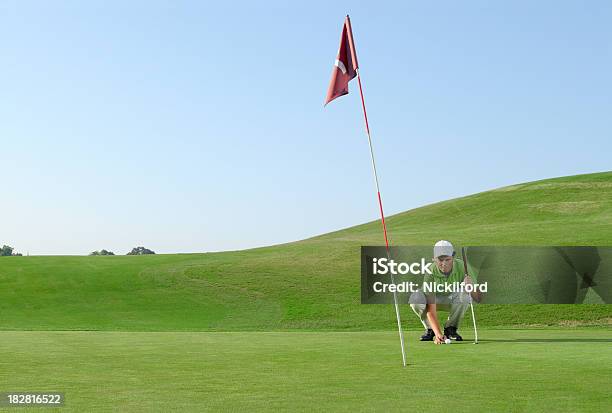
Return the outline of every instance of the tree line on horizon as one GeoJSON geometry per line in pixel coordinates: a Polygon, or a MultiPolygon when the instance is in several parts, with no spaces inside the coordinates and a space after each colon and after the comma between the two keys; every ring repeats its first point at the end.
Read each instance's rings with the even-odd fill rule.
{"type": "MultiPolygon", "coordinates": [[[[145,255],[156,254],[153,250],[140,246],[139,247],[135,247],[129,252],[125,255],[145,255]]],[[[12,246],[4,245],[0,249],[0,256],[22,256],[22,253],[15,252],[15,250],[12,246]]],[[[98,251],[94,251],[89,254],[89,256],[109,256],[116,255],[111,251],[104,249],[98,251]]]]}
{"type": "Polygon", "coordinates": [[[3,245],[0,249],[0,256],[22,256],[22,254],[20,253],[14,252],[14,248],[10,246],[6,245],[3,245]]]}
{"type": "MultiPolygon", "coordinates": [[[[134,247],[131,251],[126,254],[127,255],[146,255],[155,254],[155,252],[151,250],[144,247],[134,247]]],[[[94,251],[89,254],[91,256],[110,256],[115,255],[114,252],[106,250],[107,249],[103,249],[99,251],[94,251]]]]}

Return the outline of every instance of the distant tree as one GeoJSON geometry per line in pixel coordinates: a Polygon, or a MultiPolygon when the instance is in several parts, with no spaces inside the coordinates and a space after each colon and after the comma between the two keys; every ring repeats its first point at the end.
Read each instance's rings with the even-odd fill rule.
{"type": "Polygon", "coordinates": [[[1,249],[0,247],[0,256],[12,256],[14,248],[7,245],[3,245],[1,249]]]}
{"type": "Polygon", "coordinates": [[[155,252],[146,248],[142,247],[135,247],[126,255],[140,255],[155,254],[155,252]]]}
{"type": "Polygon", "coordinates": [[[0,256],[22,256],[22,254],[20,253],[14,252],[14,248],[7,245],[3,245],[0,249],[0,256]]]}
{"type": "Polygon", "coordinates": [[[104,249],[100,250],[102,251],[94,251],[89,254],[91,256],[102,256],[111,255],[115,255],[112,251],[108,251],[104,249]]]}

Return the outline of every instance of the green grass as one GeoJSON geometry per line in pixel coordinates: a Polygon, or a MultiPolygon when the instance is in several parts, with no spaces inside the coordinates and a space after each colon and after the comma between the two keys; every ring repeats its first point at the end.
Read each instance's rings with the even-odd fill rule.
{"type": "Polygon", "coordinates": [[[525,411],[533,412],[568,411],[576,412],[605,411],[609,408],[609,393],[612,383],[612,329],[566,329],[562,330],[487,330],[478,346],[466,342],[443,346],[415,342],[421,331],[412,331],[407,334],[409,367],[401,368],[396,334],[389,332],[276,332],[196,333],[74,332],[0,332],[0,391],[60,391],[66,394],[66,406],[60,411],[255,411],[266,410],[289,411],[525,411]]]}
{"type": "MultiPolygon", "coordinates": [[[[402,308],[407,335],[409,367],[402,369],[393,310],[389,305],[360,305],[360,246],[382,244],[380,222],[374,222],[301,241],[258,249],[222,253],[99,257],[0,257],[0,391],[57,391],[66,393],[67,404],[61,411],[237,411],[241,410],[322,411],[609,411],[609,390],[612,384],[612,305],[481,305],[476,308],[482,344],[456,343],[445,347],[417,341],[421,327],[409,308],[402,308]],[[527,328],[535,326],[564,326],[564,328],[527,328]]],[[[518,185],[423,207],[387,219],[393,245],[430,245],[441,237],[462,245],[612,245],[612,171],[518,185]]],[[[461,331],[468,340],[471,332],[468,320],[461,331]]]]}
{"type": "MultiPolygon", "coordinates": [[[[243,251],[217,253],[144,256],[78,257],[0,257],[0,330],[106,330],[139,331],[389,330],[394,328],[392,309],[384,305],[360,305],[359,281],[361,245],[381,245],[381,222],[377,221],[298,242],[243,251]]],[[[612,245],[612,172],[560,178],[512,186],[427,206],[389,217],[388,224],[393,245],[430,245],[442,238],[464,245],[612,245]]],[[[500,306],[486,305],[478,309],[481,326],[590,324],[609,325],[612,318],[612,305],[580,305],[500,306]]],[[[420,326],[409,309],[403,309],[406,328],[420,326]]]]}

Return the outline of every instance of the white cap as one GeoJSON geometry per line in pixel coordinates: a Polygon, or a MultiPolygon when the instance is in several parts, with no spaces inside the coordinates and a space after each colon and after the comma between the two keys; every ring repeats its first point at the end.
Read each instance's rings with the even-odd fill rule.
{"type": "Polygon", "coordinates": [[[454,248],[452,244],[448,241],[444,240],[439,240],[441,241],[436,242],[434,246],[434,258],[436,258],[440,256],[453,256],[454,252],[454,248]]]}

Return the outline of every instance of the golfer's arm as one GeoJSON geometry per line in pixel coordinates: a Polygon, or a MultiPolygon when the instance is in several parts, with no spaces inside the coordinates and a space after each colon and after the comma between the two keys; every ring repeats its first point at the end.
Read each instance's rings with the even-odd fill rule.
{"type": "Polygon", "coordinates": [[[426,308],[427,316],[430,325],[436,336],[439,337],[443,336],[437,316],[437,308],[436,304],[427,304],[426,308]]]}

